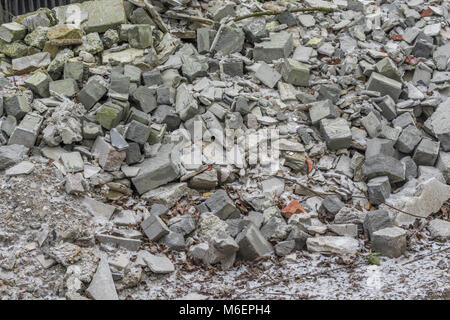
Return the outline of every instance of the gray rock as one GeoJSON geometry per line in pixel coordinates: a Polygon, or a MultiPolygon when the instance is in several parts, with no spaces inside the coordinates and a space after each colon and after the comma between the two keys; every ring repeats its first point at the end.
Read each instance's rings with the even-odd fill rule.
{"type": "Polygon", "coordinates": [[[266,24],[264,19],[253,19],[245,25],[243,29],[247,40],[249,43],[254,44],[269,36],[269,32],[266,28],[266,24]]]}
{"type": "Polygon", "coordinates": [[[306,245],[306,240],[312,236],[302,230],[298,227],[294,228],[293,228],[286,239],[286,241],[294,240],[295,242],[295,249],[298,250],[302,250],[306,245]]]}
{"type": "Polygon", "coordinates": [[[218,184],[218,180],[217,171],[213,169],[212,170],[206,171],[202,173],[195,176],[189,180],[188,185],[190,188],[204,190],[210,190],[215,188],[218,184]]]}
{"type": "Polygon", "coordinates": [[[397,227],[386,227],[372,233],[371,247],[374,252],[378,252],[382,255],[387,256],[391,258],[396,258],[403,254],[406,250],[406,231],[401,228],[397,227]]]}
{"type": "Polygon", "coordinates": [[[240,212],[235,206],[232,200],[230,199],[225,190],[219,189],[208,198],[205,202],[205,204],[211,212],[223,220],[237,218],[240,216],[240,212]]]}
{"type": "Polygon", "coordinates": [[[338,196],[332,195],[331,196],[327,196],[322,202],[321,206],[319,210],[325,210],[327,214],[330,218],[334,218],[334,217],[345,205],[339,198],[338,196]]]}
{"type": "Polygon", "coordinates": [[[309,86],[310,71],[310,67],[306,65],[293,59],[284,59],[284,63],[282,65],[281,73],[285,82],[298,86],[309,86]]]}
{"type": "Polygon", "coordinates": [[[142,258],[153,273],[160,274],[171,273],[175,271],[175,268],[173,264],[167,257],[163,256],[158,256],[150,254],[147,254],[142,258]]]}
{"type": "Polygon", "coordinates": [[[331,224],[327,226],[329,230],[339,235],[340,236],[345,236],[352,237],[356,238],[358,235],[358,226],[355,224],[331,224]]]}
{"type": "Polygon", "coordinates": [[[185,242],[184,237],[182,234],[175,232],[171,231],[170,233],[161,238],[160,242],[167,246],[169,248],[173,250],[179,251],[183,251],[184,250],[186,245],[185,242]]]}
{"type": "Polygon", "coordinates": [[[14,59],[12,61],[12,67],[13,71],[17,74],[22,74],[31,72],[40,68],[45,68],[50,65],[51,61],[50,53],[46,52],[41,52],[36,54],[14,59]]]}
{"type": "Polygon", "coordinates": [[[370,112],[368,115],[360,119],[361,123],[364,127],[371,138],[375,138],[379,136],[381,131],[381,123],[377,117],[374,112],[370,112]]]}
{"type": "Polygon", "coordinates": [[[270,88],[273,88],[281,78],[281,74],[279,73],[268,65],[266,63],[262,62],[257,70],[254,76],[264,84],[270,88]]]}
{"type": "Polygon", "coordinates": [[[87,295],[95,300],[119,300],[114,283],[110,268],[106,257],[101,257],[100,261],[96,271],[89,286],[86,290],[87,295]]]}
{"type": "Polygon", "coordinates": [[[450,239],[450,222],[440,219],[434,219],[429,222],[429,223],[427,227],[430,232],[432,238],[435,239],[442,241],[445,241],[450,239]]]}
{"type": "Polygon", "coordinates": [[[8,144],[11,145],[23,145],[29,148],[33,147],[36,141],[43,119],[40,115],[34,114],[27,114],[22,120],[19,125],[15,127],[9,139],[8,144]]]}
{"type": "Polygon", "coordinates": [[[274,60],[285,58],[289,57],[293,50],[293,38],[291,33],[285,32],[281,32],[277,33],[270,34],[270,40],[255,44],[253,55],[255,61],[262,61],[270,63],[274,60]]]}
{"type": "Polygon", "coordinates": [[[447,183],[450,183],[450,153],[441,151],[439,154],[438,161],[437,159],[436,167],[442,172],[445,179],[447,183]]]}
{"type": "Polygon", "coordinates": [[[78,101],[88,110],[92,108],[106,93],[108,90],[103,81],[102,81],[96,76],[90,78],[88,82],[84,85],[83,89],[78,93],[78,101]]]}
{"type": "Polygon", "coordinates": [[[141,195],[151,190],[168,183],[178,178],[180,174],[179,167],[172,161],[171,152],[173,145],[163,145],[160,150],[157,156],[145,160],[136,166],[141,169],[137,177],[132,178],[132,182],[137,191],[141,195]]]}
{"type": "Polygon", "coordinates": [[[374,211],[369,211],[365,217],[363,226],[365,230],[367,230],[370,239],[372,239],[373,233],[377,231],[385,228],[389,228],[394,226],[393,221],[386,210],[376,210],[374,211]]]}
{"type": "Polygon", "coordinates": [[[440,143],[427,138],[423,138],[418,145],[413,155],[413,159],[417,165],[434,166],[439,154],[440,143]]]}
{"type": "Polygon", "coordinates": [[[137,239],[132,239],[121,237],[103,234],[96,234],[96,238],[99,242],[103,244],[107,244],[115,247],[119,247],[127,249],[131,251],[137,251],[141,245],[141,241],[137,239]]]}
{"type": "Polygon", "coordinates": [[[186,85],[182,84],[177,88],[176,99],[176,111],[179,115],[181,120],[185,121],[188,120],[196,115],[198,111],[198,103],[191,93],[187,88],[186,85]]]}
{"type": "Polygon", "coordinates": [[[49,85],[52,80],[50,76],[47,74],[43,72],[36,72],[27,79],[25,81],[26,86],[32,90],[32,91],[38,95],[43,98],[49,97],[49,85]]]}
{"type": "Polygon", "coordinates": [[[73,79],[63,79],[65,80],[61,80],[50,82],[49,85],[49,90],[50,92],[54,92],[58,94],[63,95],[70,98],[74,96],[79,90],[78,86],[75,80],[73,79]]]}
{"type": "Polygon", "coordinates": [[[397,111],[395,101],[389,95],[385,95],[380,101],[377,101],[377,105],[381,108],[382,112],[382,114],[386,119],[390,121],[397,117],[397,111]]]}
{"type": "Polygon", "coordinates": [[[230,59],[223,62],[222,67],[223,73],[233,77],[236,76],[243,76],[244,72],[244,65],[242,60],[236,60],[230,59]]]}
{"type": "Polygon", "coordinates": [[[389,182],[389,178],[386,176],[380,176],[382,177],[377,177],[369,180],[367,184],[368,190],[369,200],[371,204],[378,205],[385,202],[385,201],[389,196],[391,191],[391,187],[389,182]]]}
{"type": "Polygon", "coordinates": [[[28,102],[26,97],[23,95],[17,95],[7,98],[4,99],[4,108],[6,112],[7,116],[8,115],[14,116],[17,120],[21,120],[28,112],[31,112],[31,108],[28,102]]]}
{"type": "Polygon", "coordinates": [[[369,179],[379,176],[388,176],[391,183],[405,181],[405,164],[393,157],[381,154],[379,154],[366,159],[363,171],[365,177],[369,179]]]}
{"type": "Polygon", "coordinates": [[[84,78],[84,65],[82,61],[68,61],[64,66],[64,79],[71,79],[75,80],[78,84],[81,84],[84,78]]]}
{"type": "Polygon", "coordinates": [[[319,236],[308,238],[306,243],[308,251],[321,253],[326,254],[349,255],[354,255],[359,248],[359,244],[358,240],[350,237],[330,236],[319,236]]]}
{"type": "Polygon", "coordinates": [[[155,92],[156,91],[152,90],[145,86],[140,86],[142,87],[139,87],[135,90],[134,91],[132,95],[132,99],[136,102],[138,106],[143,112],[148,113],[152,112],[157,106],[157,102],[155,92]]]}
{"type": "Polygon", "coordinates": [[[183,235],[187,235],[194,231],[196,227],[196,223],[194,219],[191,214],[183,214],[185,215],[180,215],[170,219],[168,222],[168,226],[171,231],[179,233],[183,235]]]}
{"type": "Polygon", "coordinates": [[[335,119],[322,119],[320,122],[320,130],[326,141],[327,145],[329,149],[334,150],[350,147],[352,140],[352,135],[348,124],[346,120],[342,118],[335,119]]]}
{"type": "Polygon", "coordinates": [[[141,223],[141,227],[146,235],[150,241],[157,241],[161,239],[163,237],[170,233],[170,231],[164,222],[157,216],[153,214],[148,218],[146,219],[141,223]]]}
{"type": "Polygon", "coordinates": [[[150,134],[150,127],[139,122],[134,120],[132,120],[129,124],[125,134],[125,138],[130,141],[132,141],[142,145],[146,143],[148,141],[150,134]]]}
{"type": "Polygon", "coordinates": [[[98,162],[103,169],[107,171],[115,171],[119,170],[122,164],[126,157],[126,153],[123,151],[118,151],[107,142],[106,142],[104,138],[100,136],[98,136],[95,141],[91,151],[92,155],[98,159],[98,162]]]}
{"type": "Polygon", "coordinates": [[[404,129],[400,135],[397,141],[396,146],[399,151],[403,153],[411,153],[417,145],[418,145],[422,138],[422,135],[419,129],[414,125],[410,125],[404,129]]]}
{"type": "Polygon", "coordinates": [[[238,256],[245,260],[253,260],[259,257],[269,254],[273,251],[272,245],[265,239],[259,231],[254,225],[251,224],[241,232],[236,238],[236,242],[239,246],[238,256]]]}
{"type": "Polygon", "coordinates": [[[405,166],[405,176],[406,180],[408,180],[412,178],[416,178],[418,173],[418,169],[416,164],[413,159],[409,156],[405,157],[400,160],[405,166]]]}
{"type": "Polygon", "coordinates": [[[211,47],[214,39],[216,35],[217,31],[209,28],[198,28],[197,31],[197,49],[198,53],[203,54],[210,52],[211,47]]]}
{"type": "Polygon", "coordinates": [[[294,250],[296,243],[294,240],[288,240],[286,241],[282,241],[276,244],[274,247],[275,252],[277,256],[283,257],[289,254],[294,250]]]}
{"type": "Polygon", "coordinates": [[[312,124],[314,125],[318,124],[321,120],[326,118],[328,119],[332,119],[337,117],[337,115],[334,107],[330,100],[322,100],[324,101],[320,101],[313,103],[309,110],[309,114],[311,119],[312,124]]]}
{"type": "Polygon", "coordinates": [[[380,74],[376,72],[373,72],[370,78],[367,83],[367,90],[375,91],[379,92],[383,95],[389,95],[395,101],[397,101],[399,97],[401,92],[402,86],[401,82],[396,81],[380,74]]]}
{"type": "Polygon", "coordinates": [[[215,53],[219,53],[222,55],[228,55],[233,53],[242,51],[244,43],[245,37],[244,32],[239,28],[224,24],[221,24],[219,28],[211,46],[211,52],[215,53]]]}

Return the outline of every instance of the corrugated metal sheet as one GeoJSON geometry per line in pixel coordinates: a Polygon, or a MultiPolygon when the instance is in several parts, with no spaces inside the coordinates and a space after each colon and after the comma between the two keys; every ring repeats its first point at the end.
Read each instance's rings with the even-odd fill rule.
{"type": "Polygon", "coordinates": [[[66,5],[70,3],[70,0],[0,0],[0,22],[4,22],[11,21],[12,17],[24,14],[30,12],[32,12],[42,7],[52,8],[56,6],[66,5]]]}

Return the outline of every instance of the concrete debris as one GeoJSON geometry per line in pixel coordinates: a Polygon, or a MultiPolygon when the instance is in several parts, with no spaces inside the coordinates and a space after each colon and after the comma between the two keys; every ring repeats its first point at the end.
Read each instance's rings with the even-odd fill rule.
{"type": "MultiPolygon", "coordinates": [[[[161,276],[144,274],[176,274],[177,282],[194,265],[218,266],[223,270],[246,266],[248,260],[271,271],[272,259],[279,259],[281,264],[304,257],[298,250],[308,250],[312,261],[321,255],[341,255],[340,260],[373,252],[392,258],[423,250],[407,232],[414,231],[423,242],[449,240],[448,203],[450,196],[450,62],[448,4],[444,1],[414,0],[385,1],[333,0],[282,1],[99,0],[93,1],[70,1],[71,5],[39,9],[0,25],[0,182],[6,195],[10,186],[22,181],[31,199],[40,194],[43,199],[26,206],[14,197],[1,197],[0,208],[6,219],[0,218],[0,268],[31,281],[29,270],[21,270],[24,254],[43,271],[37,275],[54,279],[45,272],[61,273],[55,264],[64,266],[61,285],[42,286],[44,291],[71,299],[114,299],[130,297],[156,276],[155,287],[146,297],[155,296],[161,276]],[[300,13],[297,8],[331,8],[300,13]],[[46,185],[35,191],[37,176],[46,185]]],[[[29,298],[42,289],[34,289],[6,292],[6,296],[29,298]]],[[[0,297],[5,293],[0,272],[0,297]]],[[[185,297],[204,298],[193,293],[185,297]]]]}

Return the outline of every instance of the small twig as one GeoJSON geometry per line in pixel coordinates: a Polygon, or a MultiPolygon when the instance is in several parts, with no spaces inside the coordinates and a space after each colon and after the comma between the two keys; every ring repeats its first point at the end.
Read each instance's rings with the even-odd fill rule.
{"type": "MultiPolygon", "coordinates": [[[[283,13],[285,11],[265,11],[261,12],[258,12],[245,15],[234,18],[233,22],[236,22],[253,17],[257,17],[271,15],[278,15],[283,13]]],[[[330,13],[336,11],[335,9],[329,8],[318,7],[314,7],[312,8],[298,8],[289,10],[287,11],[291,13],[306,12],[314,12],[316,11],[330,13]]]]}
{"type": "Polygon", "coordinates": [[[185,175],[180,178],[180,182],[183,182],[188,180],[193,177],[202,173],[208,169],[209,167],[210,166],[206,165],[204,166],[198,170],[194,172],[190,173],[189,173],[185,175]]]}
{"type": "Polygon", "coordinates": [[[147,10],[150,14],[154,20],[156,24],[162,32],[166,33],[170,33],[169,29],[168,28],[163,21],[160,15],[156,10],[153,5],[148,2],[148,0],[144,0],[144,3],[147,10]]]}
{"type": "Polygon", "coordinates": [[[195,16],[191,16],[186,14],[174,12],[174,11],[169,10],[165,12],[165,16],[169,17],[169,18],[182,20],[184,19],[192,21],[201,23],[206,24],[214,25],[216,22],[212,20],[206,18],[195,16]]]}
{"type": "Polygon", "coordinates": [[[402,264],[402,266],[418,261],[422,259],[431,255],[443,252],[450,250],[450,247],[446,247],[446,248],[440,250],[434,251],[430,253],[420,255],[419,257],[414,259],[410,261],[408,261],[402,264]]]}

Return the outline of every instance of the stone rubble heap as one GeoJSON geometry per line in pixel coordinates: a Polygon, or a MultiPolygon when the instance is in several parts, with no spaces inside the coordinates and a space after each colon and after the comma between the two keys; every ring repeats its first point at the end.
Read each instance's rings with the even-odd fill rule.
{"type": "MultiPolygon", "coordinates": [[[[362,240],[367,234],[371,250],[395,259],[407,250],[407,231],[402,227],[438,212],[450,197],[450,3],[445,1],[410,0],[406,1],[308,0],[304,2],[260,1],[204,1],[192,0],[148,1],[98,0],[38,11],[17,18],[0,26],[0,169],[9,176],[31,173],[35,157],[43,156],[61,172],[68,196],[78,197],[100,226],[94,238],[104,247],[125,249],[137,253],[135,262],[126,257],[99,257],[97,270],[83,292],[75,262],[63,260],[74,250],[70,242],[61,242],[44,257],[67,267],[68,298],[118,299],[113,281],[138,278],[142,266],[154,273],[172,273],[176,268],[165,255],[146,251],[143,244],[150,241],[187,254],[195,262],[231,268],[236,259],[251,260],[273,253],[282,257],[298,250],[352,256],[363,250],[362,240]],[[245,139],[265,129],[276,129],[279,159],[257,155],[266,142],[263,137],[250,146],[245,139]],[[238,20],[234,17],[269,10],[282,13],[238,20]],[[293,8],[324,7],[333,11],[291,12],[293,8]],[[230,132],[233,144],[227,144],[230,132]]],[[[432,239],[449,240],[450,221],[434,218],[427,226],[432,239]]]]}

